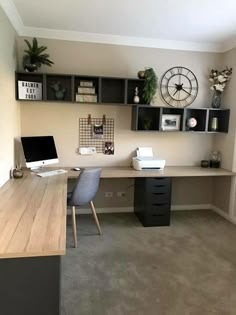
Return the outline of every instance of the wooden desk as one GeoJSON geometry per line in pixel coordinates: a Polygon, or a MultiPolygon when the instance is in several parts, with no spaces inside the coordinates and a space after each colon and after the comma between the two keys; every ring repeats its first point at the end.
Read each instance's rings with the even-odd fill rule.
{"type": "MultiPolygon", "coordinates": [[[[1,312],[5,315],[41,315],[60,314],[60,275],[61,255],[65,255],[66,247],[66,204],[67,182],[68,177],[77,177],[79,172],[68,169],[68,173],[44,178],[39,177],[26,170],[23,179],[10,179],[0,190],[0,272],[1,276],[0,287],[0,294],[1,312]],[[11,299],[14,295],[15,300],[11,299]]],[[[221,169],[205,169],[198,167],[166,167],[164,171],[137,171],[127,167],[113,167],[109,168],[103,168],[101,178],[126,178],[149,177],[184,177],[207,176],[234,176],[233,172],[221,169]]]]}
{"type": "MultiPolygon", "coordinates": [[[[156,171],[158,170],[152,170],[138,171],[128,167],[112,167],[102,168],[101,178],[129,178],[150,177],[189,177],[222,176],[232,176],[236,174],[228,170],[213,168],[205,168],[190,166],[169,166],[162,170],[156,171]]],[[[68,170],[68,177],[77,177],[79,173],[78,171],[73,171],[69,168],[64,168],[68,170]]]]}

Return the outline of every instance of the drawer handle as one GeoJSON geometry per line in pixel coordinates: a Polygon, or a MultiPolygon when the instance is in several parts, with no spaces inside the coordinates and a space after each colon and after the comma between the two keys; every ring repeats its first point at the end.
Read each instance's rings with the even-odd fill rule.
{"type": "Polygon", "coordinates": [[[167,178],[165,177],[157,177],[159,178],[154,178],[154,180],[165,180],[167,178]]]}
{"type": "Polygon", "coordinates": [[[165,187],[165,185],[154,185],[154,187],[165,187]]]}
{"type": "Polygon", "coordinates": [[[160,206],[169,205],[166,203],[155,203],[151,205],[155,206],[160,206]]]}
{"type": "Polygon", "coordinates": [[[155,217],[162,217],[167,215],[165,214],[153,214],[150,216],[155,217]]]}
{"type": "Polygon", "coordinates": [[[154,195],[165,195],[167,193],[163,193],[162,192],[158,193],[151,193],[154,195]]]}

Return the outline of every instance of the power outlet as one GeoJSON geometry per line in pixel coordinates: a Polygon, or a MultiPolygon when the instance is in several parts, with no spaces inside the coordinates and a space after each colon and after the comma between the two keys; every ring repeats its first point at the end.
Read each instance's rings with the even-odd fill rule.
{"type": "Polygon", "coordinates": [[[117,192],[117,197],[125,197],[126,193],[125,195],[125,192],[117,192]]]}
{"type": "Polygon", "coordinates": [[[105,198],[109,198],[113,197],[113,192],[105,192],[105,198]]]}

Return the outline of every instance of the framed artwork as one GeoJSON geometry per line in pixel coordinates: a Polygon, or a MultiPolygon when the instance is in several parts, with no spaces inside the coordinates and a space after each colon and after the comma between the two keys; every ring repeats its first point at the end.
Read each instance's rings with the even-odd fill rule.
{"type": "Polygon", "coordinates": [[[114,155],[114,143],[109,141],[106,141],[104,144],[104,154],[109,155],[114,155]]]}
{"type": "Polygon", "coordinates": [[[95,124],[91,127],[93,127],[93,138],[103,138],[103,124],[95,124]]]}
{"type": "Polygon", "coordinates": [[[180,125],[181,117],[180,115],[164,114],[162,115],[161,130],[166,131],[179,131],[180,129],[180,125]]]}

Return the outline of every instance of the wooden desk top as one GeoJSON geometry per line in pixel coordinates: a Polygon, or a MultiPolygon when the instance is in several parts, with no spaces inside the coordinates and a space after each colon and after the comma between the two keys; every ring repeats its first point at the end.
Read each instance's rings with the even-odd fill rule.
{"type": "MultiPolygon", "coordinates": [[[[72,171],[68,168],[68,173],[49,177],[42,178],[30,173],[29,171],[25,171],[23,179],[10,179],[4,186],[0,188],[0,258],[28,257],[41,256],[64,255],[66,247],[66,209],[67,177],[78,177],[79,171],[72,171]]],[[[167,167],[162,171],[139,171],[126,167],[113,167],[109,168],[103,168],[101,178],[124,178],[147,177],[183,177],[206,176],[231,176],[236,175],[232,172],[221,169],[206,169],[198,167],[167,167]]]]}
{"type": "MultiPolygon", "coordinates": [[[[199,177],[206,176],[232,176],[236,174],[233,172],[219,168],[204,168],[192,166],[168,166],[161,170],[150,170],[138,171],[132,168],[128,167],[112,167],[102,168],[101,178],[126,178],[147,177],[192,177],[201,176],[199,177]]],[[[68,171],[68,177],[73,178],[79,175],[79,171],[71,171],[71,168],[66,168],[68,171]]]]}
{"type": "Polygon", "coordinates": [[[0,190],[0,258],[26,257],[60,255],[64,255],[66,246],[66,206],[67,184],[67,174],[63,174],[44,178],[41,178],[29,172],[25,172],[23,179],[10,179],[0,190]]]}

